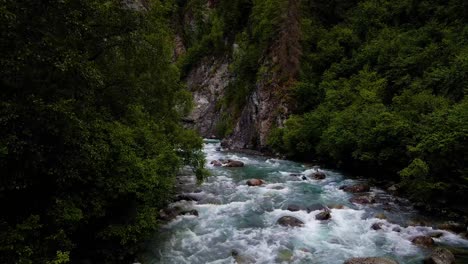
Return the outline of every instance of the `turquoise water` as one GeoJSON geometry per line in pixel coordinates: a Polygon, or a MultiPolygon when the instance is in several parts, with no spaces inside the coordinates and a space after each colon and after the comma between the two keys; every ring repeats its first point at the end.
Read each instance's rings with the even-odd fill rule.
{"type": "MultiPolygon", "coordinates": [[[[172,205],[198,210],[199,216],[179,216],[163,228],[148,246],[147,261],[153,263],[236,263],[236,259],[231,255],[234,250],[238,253],[237,261],[244,263],[318,263],[341,264],[349,257],[388,256],[402,263],[419,263],[430,252],[411,243],[410,238],[419,235],[426,235],[435,231],[431,227],[408,225],[409,221],[417,219],[431,222],[416,213],[407,201],[393,197],[381,190],[372,188],[371,193],[376,197],[377,203],[370,205],[356,205],[348,201],[353,195],[338,189],[342,185],[356,183],[358,180],[348,179],[338,172],[326,170],[327,178],[321,181],[309,179],[305,180],[290,176],[290,173],[310,174],[315,170],[298,163],[238,153],[220,152],[215,149],[220,146],[218,141],[206,141],[204,149],[207,157],[207,165],[212,175],[199,187],[195,195],[201,199],[197,202],[182,201],[172,205]],[[209,162],[216,159],[231,159],[243,161],[246,165],[241,168],[212,167],[209,162]],[[330,207],[334,205],[344,205],[345,209],[331,209],[331,220],[322,222],[314,219],[319,210],[313,210],[325,205],[330,207]],[[277,219],[286,215],[294,216],[306,224],[302,227],[284,227],[276,224],[277,219]],[[246,185],[246,179],[256,178],[265,180],[266,184],[260,187],[250,187],[246,185]],[[309,213],[305,210],[291,212],[285,209],[292,204],[313,209],[309,213]],[[383,229],[375,231],[370,227],[376,222],[385,222],[383,229]],[[384,213],[388,220],[382,220],[374,217],[380,213],[384,213]],[[394,227],[399,227],[401,232],[394,231],[394,227]]],[[[468,241],[450,232],[440,231],[445,235],[434,239],[440,245],[464,248],[468,248],[468,241]]]]}

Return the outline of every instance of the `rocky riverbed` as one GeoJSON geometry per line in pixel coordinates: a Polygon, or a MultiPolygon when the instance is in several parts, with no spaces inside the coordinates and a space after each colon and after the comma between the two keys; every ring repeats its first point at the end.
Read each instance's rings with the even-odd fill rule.
{"type": "Polygon", "coordinates": [[[420,215],[407,200],[395,197],[384,191],[368,185],[363,181],[348,178],[338,172],[303,165],[298,163],[242,153],[220,151],[219,141],[207,140],[204,148],[207,158],[207,166],[212,174],[202,185],[197,185],[193,176],[188,175],[179,177],[178,189],[180,193],[162,215],[166,223],[163,228],[147,247],[148,251],[144,258],[149,263],[325,263],[329,264],[358,263],[441,263],[466,263],[468,244],[466,237],[466,226],[453,223],[447,223],[420,215]]]}

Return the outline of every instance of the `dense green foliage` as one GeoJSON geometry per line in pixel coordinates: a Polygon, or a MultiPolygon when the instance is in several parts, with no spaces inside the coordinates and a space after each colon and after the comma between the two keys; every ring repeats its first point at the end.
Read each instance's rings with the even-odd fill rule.
{"type": "Polygon", "coordinates": [[[183,129],[178,121],[189,110],[191,97],[179,82],[179,71],[172,63],[172,36],[167,18],[174,8],[170,1],[145,1],[149,10],[133,10],[121,5],[120,1],[86,0],[17,1],[1,0],[0,5],[0,32],[1,36],[0,61],[1,82],[0,99],[0,212],[0,263],[62,263],[88,260],[94,263],[129,263],[139,244],[156,230],[158,211],[171,196],[176,174],[181,166],[190,165],[200,177],[204,174],[200,139],[195,133],[183,129]]]}
{"type": "Polygon", "coordinates": [[[183,1],[185,9],[199,14],[195,20],[201,30],[191,35],[194,42],[189,42],[187,56],[194,59],[181,61],[189,68],[206,56],[227,56],[232,61],[230,69],[234,77],[227,90],[220,106],[224,115],[218,126],[220,136],[229,135],[249,96],[260,85],[269,85],[276,95],[289,100],[294,113],[282,128],[270,132],[269,145],[272,150],[300,160],[315,160],[380,179],[396,181],[414,198],[425,202],[435,197],[440,201],[457,202],[468,190],[468,175],[465,167],[467,148],[467,103],[465,96],[468,86],[468,29],[467,22],[468,4],[462,0],[441,1],[415,0],[380,1],[374,0],[335,1],[315,0],[244,0],[222,1],[210,8],[204,8],[200,0],[183,1]],[[299,74],[295,70],[300,59],[299,74]],[[197,4],[198,8],[186,9],[197,4]]]}
{"type": "Polygon", "coordinates": [[[408,1],[404,0],[392,1],[363,0],[354,2],[348,1],[333,1],[333,7],[324,1],[303,1],[302,27],[303,35],[303,56],[301,62],[301,75],[293,91],[296,105],[296,114],[290,117],[284,128],[271,132],[269,145],[275,150],[296,158],[308,160],[320,160],[339,167],[354,170],[375,178],[398,180],[413,198],[423,201],[457,202],[468,193],[468,173],[465,166],[468,149],[468,103],[465,96],[468,86],[468,27],[466,14],[468,9],[466,1],[408,1]]]}

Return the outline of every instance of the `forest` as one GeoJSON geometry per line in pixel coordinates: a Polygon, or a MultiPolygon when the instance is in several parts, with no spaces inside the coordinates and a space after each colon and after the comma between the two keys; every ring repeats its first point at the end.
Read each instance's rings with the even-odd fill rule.
{"type": "Polygon", "coordinates": [[[292,113],[283,125],[269,132],[268,150],[297,160],[314,161],[382,181],[398,183],[404,192],[416,201],[444,206],[451,205],[459,206],[468,191],[468,172],[466,168],[468,148],[468,103],[465,98],[468,87],[468,4],[463,0],[440,1],[410,0],[387,1],[367,0],[362,1],[282,0],[250,0],[221,1],[218,7],[207,14],[203,8],[203,1],[192,0],[184,7],[200,24],[195,32],[187,26],[181,30],[190,44],[186,55],[179,60],[182,69],[190,68],[203,57],[216,53],[233,54],[230,69],[235,76],[222,102],[229,110],[223,123],[219,124],[219,135],[224,136],[231,134],[234,120],[239,116],[246,99],[268,72],[275,72],[278,85],[271,85],[277,96],[287,98],[292,113]],[[231,41],[236,44],[236,48],[230,46],[231,41]],[[197,20],[197,16],[209,17],[197,20]]]}
{"type": "Polygon", "coordinates": [[[225,111],[216,131],[221,138],[229,135],[249,96],[259,82],[272,82],[275,95],[286,100],[290,111],[287,120],[270,131],[266,151],[300,161],[318,163],[372,179],[396,184],[403,195],[428,207],[447,207],[457,211],[463,209],[468,187],[468,102],[465,97],[468,87],[468,3],[463,0],[208,0],[156,0],[136,1],[136,8],[115,0],[0,0],[0,174],[0,263],[130,263],[141,248],[141,244],[158,230],[158,213],[172,197],[177,171],[188,165],[201,181],[207,176],[201,138],[195,131],[183,127],[181,120],[190,113],[194,102],[183,81],[189,71],[205,57],[226,55],[230,61],[229,71],[234,77],[219,105],[225,111]],[[174,57],[174,35],[181,35],[187,51],[179,57],[174,57]]]}

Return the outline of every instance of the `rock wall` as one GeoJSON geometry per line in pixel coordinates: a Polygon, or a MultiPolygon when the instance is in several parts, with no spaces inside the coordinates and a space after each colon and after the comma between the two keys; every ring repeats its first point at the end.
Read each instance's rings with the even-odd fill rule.
{"type": "MultiPolygon", "coordinates": [[[[223,146],[234,149],[252,149],[261,150],[265,148],[267,141],[267,137],[272,128],[282,125],[288,114],[288,109],[286,101],[277,93],[282,89],[276,83],[272,81],[276,78],[267,72],[262,78],[263,81],[258,82],[254,90],[249,96],[240,116],[235,122],[233,132],[224,139],[223,146]]],[[[192,93],[195,105],[190,115],[185,119],[187,126],[195,129],[204,137],[218,137],[217,130],[217,125],[221,118],[223,111],[229,111],[223,107],[221,102],[229,84],[234,78],[229,71],[229,59],[225,57],[223,58],[206,58],[189,72],[186,81],[188,88],[192,93]]]]}
{"type": "Polygon", "coordinates": [[[287,101],[281,95],[282,87],[275,82],[276,74],[268,73],[262,77],[262,81],[258,82],[254,90],[250,95],[240,117],[236,123],[233,133],[224,140],[223,146],[234,149],[247,149],[264,150],[267,143],[267,138],[271,130],[276,127],[281,127],[287,117],[289,111],[287,101]]]}
{"type": "Polygon", "coordinates": [[[226,89],[232,77],[228,70],[229,62],[228,58],[216,58],[213,57],[204,59],[190,71],[186,78],[187,87],[192,93],[195,105],[190,115],[185,119],[187,126],[195,129],[204,137],[210,137],[217,136],[216,126],[221,116],[222,111],[221,106],[221,101],[224,95],[226,89]]]}

